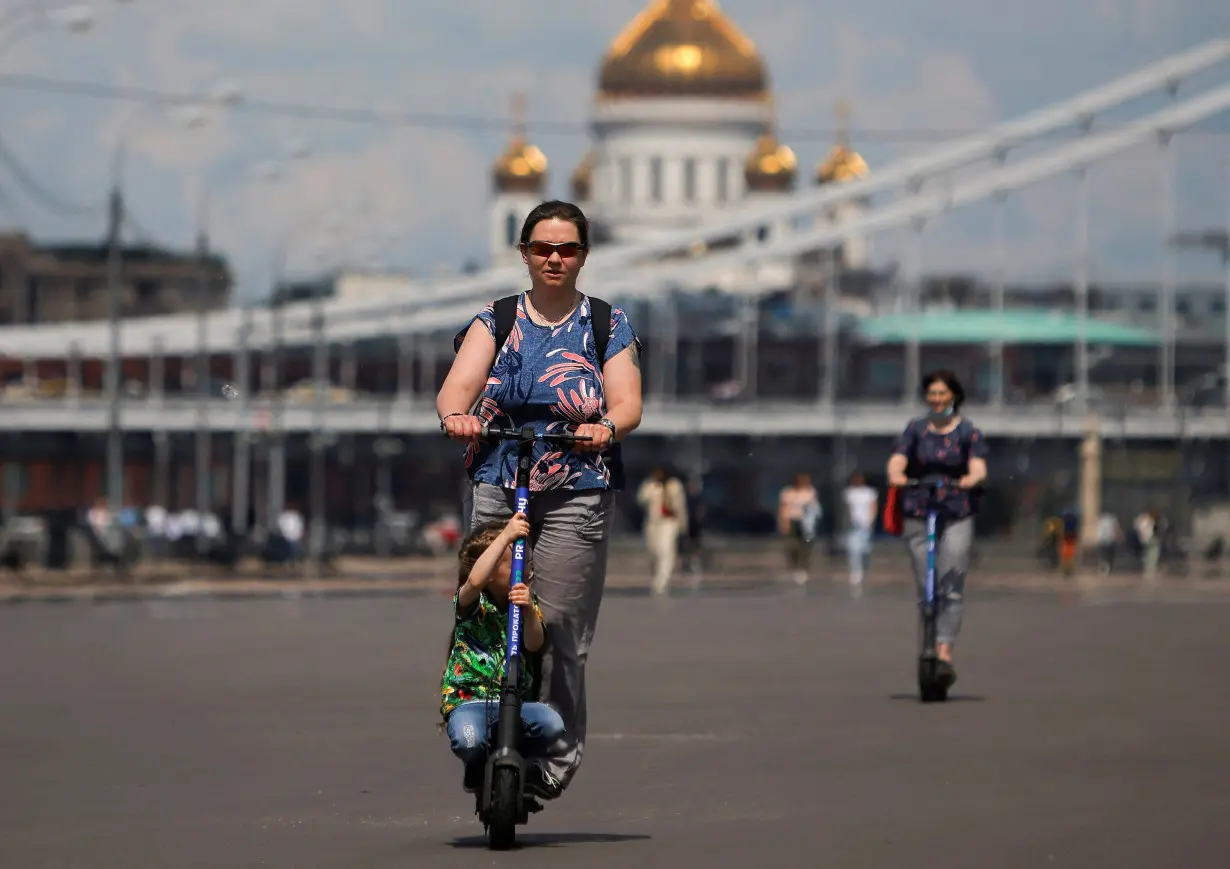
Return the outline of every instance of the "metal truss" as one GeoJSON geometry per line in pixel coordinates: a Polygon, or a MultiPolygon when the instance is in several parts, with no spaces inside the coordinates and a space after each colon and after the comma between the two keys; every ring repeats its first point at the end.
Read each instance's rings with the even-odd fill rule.
{"type": "MultiPolygon", "coordinates": [[[[606,297],[635,298],[660,296],[664,288],[722,268],[746,268],[760,261],[781,259],[838,242],[850,234],[879,231],[933,216],[951,208],[1019,188],[1098,161],[1153,136],[1178,130],[1230,108],[1230,86],[1211,91],[1108,133],[1090,134],[1018,163],[1004,163],[1007,150],[1069,126],[1089,124],[1097,114],[1160,90],[1174,90],[1186,79],[1230,59],[1230,38],[1221,38],[1162,61],[1099,88],[888,167],[868,178],[835,187],[808,190],[772,203],[746,204],[697,228],[669,234],[652,242],[598,249],[587,265],[587,286],[606,297]],[[873,207],[857,218],[791,233],[764,244],[750,244],[681,262],[658,262],[650,269],[636,263],[750,232],[767,223],[814,215],[843,202],[899,189],[905,197],[873,207]],[[994,163],[937,192],[923,192],[921,183],[946,172],[990,159],[994,163]]],[[[213,353],[234,351],[245,344],[252,349],[278,344],[297,345],[315,343],[315,318],[322,315],[328,341],[342,342],[451,328],[463,322],[481,304],[524,283],[524,270],[518,267],[494,270],[474,277],[442,283],[407,300],[332,300],[288,305],[276,312],[266,309],[221,311],[207,316],[205,349],[213,353]]],[[[109,352],[107,322],[87,324],[16,325],[0,329],[0,352],[11,358],[59,358],[75,353],[96,358],[109,352]]],[[[178,315],[123,321],[123,347],[126,355],[195,353],[198,348],[196,315],[178,315]]]]}

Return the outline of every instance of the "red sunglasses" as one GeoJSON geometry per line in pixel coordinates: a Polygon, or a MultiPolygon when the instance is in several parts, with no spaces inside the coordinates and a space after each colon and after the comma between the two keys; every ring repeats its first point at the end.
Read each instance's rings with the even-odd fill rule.
{"type": "Polygon", "coordinates": [[[564,259],[576,258],[584,250],[584,246],[579,242],[553,243],[542,241],[533,241],[522,245],[522,249],[535,256],[549,258],[552,254],[557,253],[564,259]]]}

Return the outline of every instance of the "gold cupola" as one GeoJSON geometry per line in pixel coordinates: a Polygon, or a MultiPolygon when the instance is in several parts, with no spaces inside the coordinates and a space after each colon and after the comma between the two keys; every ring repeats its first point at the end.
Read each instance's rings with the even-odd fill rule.
{"type": "Polygon", "coordinates": [[[599,75],[599,99],[659,97],[704,97],[765,99],[768,95],[768,78],[765,65],[756,47],[725,15],[714,0],[652,0],[611,44],[604,58],[599,75]]]}
{"type": "Polygon", "coordinates": [[[751,192],[788,192],[794,189],[797,176],[797,158],[793,151],[787,146],[780,144],[773,133],[769,132],[762,135],[745,163],[744,170],[747,189],[751,192]]]}
{"type": "Polygon", "coordinates": [[[542,151],[527,141],[524,120],[524,98],[518,94],[513,101],[513,134],[507,146],[494,163],[493,170],[493,185],[497,193],[527,193],[541,195],[546,188],[548,162],[542,151]]]}
{"type": "Polygon", "coordinates": [[[849,126],[850,106],[844,101],[839,101],[837,107],[838,131],[837,142],[825,157],[816,165],[815,180],[817,184],[842,183],[867,177],[869,173],[869,167],[863,157],[849,146],[849,126]]]}

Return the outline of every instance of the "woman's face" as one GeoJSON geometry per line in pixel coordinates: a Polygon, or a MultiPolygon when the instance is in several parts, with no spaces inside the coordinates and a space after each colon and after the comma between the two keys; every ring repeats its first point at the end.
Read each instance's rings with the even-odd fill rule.
{"type": "Polygon", "coordinates": [[[529,242],[522,247],[522,258],[528,267],[531,280],[535,287],[568,290],[575,289],[576,282],[585,260],[586,253],[581,244],[577,226],[572,222],[556,218],[537,222],[532,231],[529,242]]]}
{"type": "Polygon", "coordinates": [[[942,413],[950,406],[954,398],[953,393],[943,381],[936,380],[929,385],[926,392],[926,401],[933,412],[942,413]]]}

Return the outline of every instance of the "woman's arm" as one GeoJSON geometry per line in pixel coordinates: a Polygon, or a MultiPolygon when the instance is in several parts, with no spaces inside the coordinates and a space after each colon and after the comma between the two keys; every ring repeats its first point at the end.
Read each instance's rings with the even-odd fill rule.
{"type": "Polygon", "coordinates": [[[891,457],[888,462],[886,469],[889,485],[899,487],[906,484],[906,473],[909,462],[909,457],[914,453],[917,446],[917,435],[914,423],[910,423],[894,443],[891,457]]]}
{"type": "Polygon", "coordinates": [[[905,474],[908,463],[908,459],[905,455],[899,454],[895,454],[889,458],[887,465],[887,474],[890,485],[898,486],[903,484],[906,478],[905,474]]]}
{"type": "Polygon", "coordinates": [[[987,465],[985,459],[972,457],[968,460],[968,473],[960,482],[961,488],[973,488],[983,483],[987,478],[987,465]]]}
{"type": "Polygon", "coordinates": [[[476,320],[470,327],[437,397],[437,412],[441,419],[451,414],[469,414],[486,385],[496,354],[495,342],[486,325],[480,320],[476,320]]]}
{"type": "Polygon", "coordinates": [[[634,342],[607,361],[603,368],[603,385],[606,407],[606,417],[612,421],[616,428],[615,440],[623,440],[640,425],[642,418],[642,379],[638,344],[634,342]]]}
{"type": "Polygon", "coordinates": [[[973,428],[970,434],[968,466],[968,472],[959,483],[964,488],[974,488],[987,480],[988,471],[986,461],[988,454],[988,450],[985,438],[977,428],[973,428]]]}

